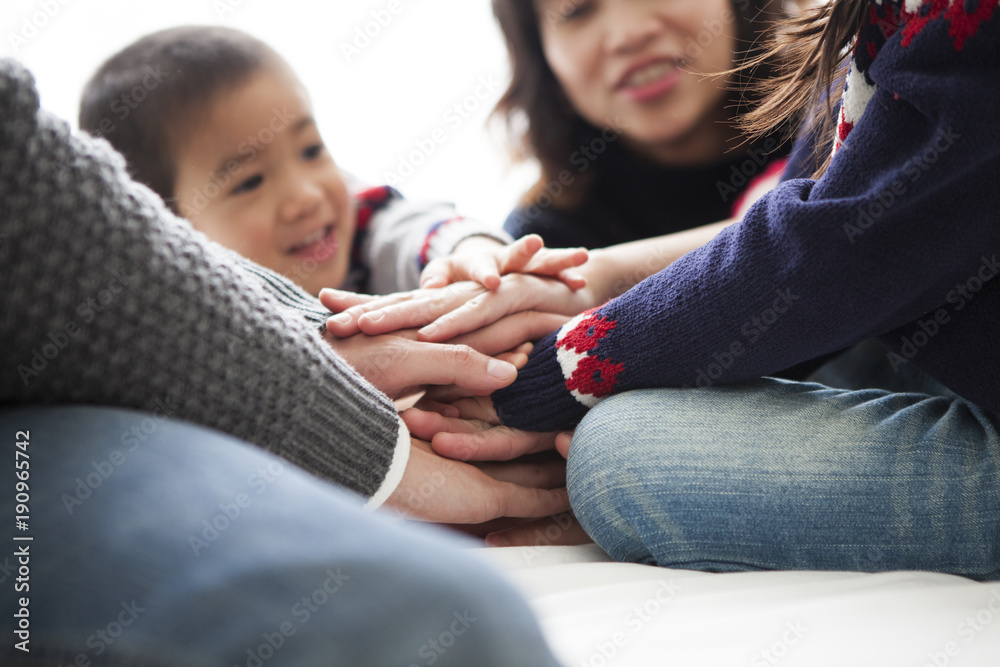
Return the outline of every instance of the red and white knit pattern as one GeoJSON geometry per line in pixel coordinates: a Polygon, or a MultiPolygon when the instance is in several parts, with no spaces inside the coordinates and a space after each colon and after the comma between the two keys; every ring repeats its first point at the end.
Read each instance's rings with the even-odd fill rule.
{"type": "Polygon", "coordinates": [[[594,308],[579,315],[565,324],[560,330],[555,344],[556,356],[566,382],[566,388],[578,401],[589,408],[593,407],[603,398],[610,394],[617,383],[616,376],[625,368],[624,364],[600,359],[594,352],[600,343],[616,325],[616,321],[604,319],[594,308]]]}

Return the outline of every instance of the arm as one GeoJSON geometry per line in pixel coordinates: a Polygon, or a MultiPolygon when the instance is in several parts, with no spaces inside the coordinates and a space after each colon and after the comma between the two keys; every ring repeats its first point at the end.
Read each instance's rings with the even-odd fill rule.
{"type": "Polygon", "coordinates": [[[3,201],[0,289],[4,303],[0,329],[4,374],[0,382],[0,402],[85,403],[122,406],[169,415],[217,429],[262,446],[319,475],[381,502],[395,488],[406,464],[410,441],[390,402],[331,351],[312,322],[280,303],[262,284],[259,273],[249,273],[235,255],[210,242],[166,210],[159,198],[127,177],[123,160],[105,142],[71,134],[67,125],[38,110],[38,97],[29,73],[11,61],[1,61],[0,72],[0,195],[3,201]]]}
{"type": "Polygon", "coordinates": [[[882,50],[870,73],[879,87],[846,142],[820,181],[789,180],[757,201],[740,224],[726,228],[710,242],[614,300],[568,324],[537,345],[516,383],[492,395],[499,417],[505,424],[529,430],[558,430],[572,427],[591,406],[610,393],[655,386],[702,386],[753,379],[898,328],[940,305],[949,289],[974,274],[985,249],[1000,246],[1000,231],[993,221],[1000,197],[991,180],[1000,166],[1000,147],[988,110],[1000,106],[1000,92],[994,84],[1000,74],[1000,14],[979,25],[979,33],[955,50],[943,18],[905,48],[897,34],[882,50]]]}

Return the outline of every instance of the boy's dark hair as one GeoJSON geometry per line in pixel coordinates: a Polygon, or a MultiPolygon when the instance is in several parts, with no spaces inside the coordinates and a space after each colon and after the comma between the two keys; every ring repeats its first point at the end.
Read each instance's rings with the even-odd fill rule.
{"type": "Polygon", "coordinates": [[[174,192],[176,173],[176,144],[182,133],[191,129],[198,109],[205,109],[218,94],[231,90],[244,82],[263,66],[280,59],[274,51],[260,40],[240,31],[216,26],[181,26],[147,35],[110,57],[95,73],[84,88],[79,112],[80,129],[108,140],[126,159],[131,177],[151,188],[177,213],[174,192]]]}
{"type": "MultiPolygon", "coordinates": [[[[503,121],[514,148],[513,153],[517,159],[536,158],[541,165],[541,177],[538,184],[526,195],[524,203],[529,203],[545,183],[552,180],[564,169],[570,168],[571,155],[603,132],[584,119],[573,107],[548,64],[543,49],[540,23],[547,18],[540,15],[535,0],[492,0],[492,8],[505,40],[511,65],[511,82],[492,112],[494,118],[503,121]]],[[[755,93],[758,80],[772,76],[780,57],[779,53],[762,53],[761,45],[777,20],[786,16],[780,6],[780,0],[730,0],[730,8],[737,26],[736,69],[721,74],[734,75],[733,89],[727,102],[737,118],[755,107],[759,100],[755,93]],[[757,66],[751,70],[743,65],[752,60],[757,66]]],[[[578,204],[587,190],[595,169],[562,190],[556,205],[570,208],[578,204]]]]}

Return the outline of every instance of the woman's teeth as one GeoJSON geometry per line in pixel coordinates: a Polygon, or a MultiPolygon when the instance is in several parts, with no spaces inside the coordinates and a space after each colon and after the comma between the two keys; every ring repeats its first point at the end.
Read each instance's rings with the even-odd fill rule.
{"type": "Polygon", "coordinates": [[[645,67],[631,74],[627,79],[625,83],[627,87],[640,87],[661,79],[677,67],[676,63],[669,61],[665,61],[645,67]]]}

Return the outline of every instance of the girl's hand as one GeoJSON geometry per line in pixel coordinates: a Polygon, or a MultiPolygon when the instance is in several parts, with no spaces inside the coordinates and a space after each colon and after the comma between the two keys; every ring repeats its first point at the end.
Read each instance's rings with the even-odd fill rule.
{"type": "Polygon", "coordinates": [[[377,297],[329,289],[321,291],[320,300],[325,307],[338,314],[328,320],[328,331],[333,335],[341,337],[354,335],[360,331],[370,335],[384,334],[401,329],[420,327],[419,338],[426,341],[441,342],[484,327],[514,313],[533,310],[572,316],[603,303],[589,286],[579,290],[571,290],[565,284],[555,280],[518,273],[504,276],[498,289],[489,290],[473,282],[455,283],[443,288],[420,290],[377,297]]]}
{"type": "Polygon", "coordinates": [[[586,249],[547,249],[539,235],[528,235],[509,245],[503,245],[496,241],[485,237],[471,237],[461,242],[452,254],[432,260],[422,272],[420,288],[435,288],[466,280],[473,281],[489,289],[495,289],[499,286],[502,275],[519,272],[555,277],[574,290],[583,288],[587,283],[582,275],[572,269],[586,263],[588,256],[586,249]]]}

